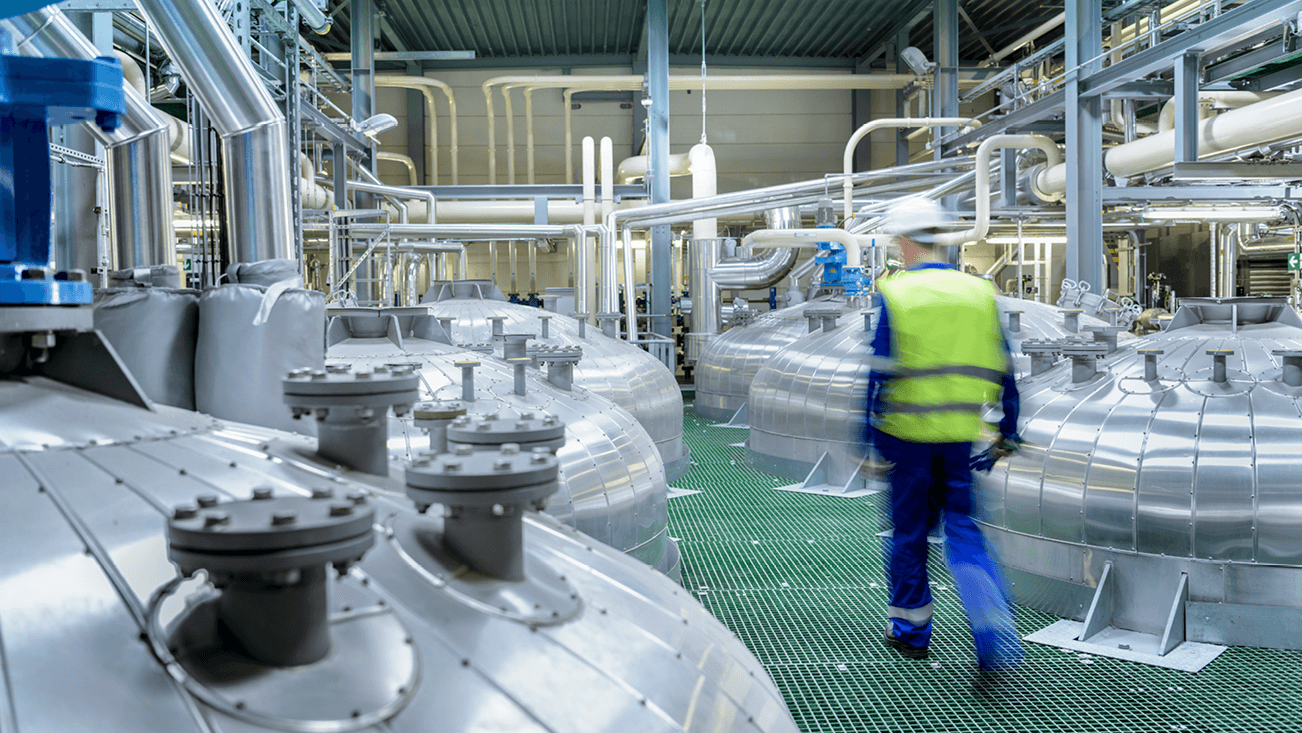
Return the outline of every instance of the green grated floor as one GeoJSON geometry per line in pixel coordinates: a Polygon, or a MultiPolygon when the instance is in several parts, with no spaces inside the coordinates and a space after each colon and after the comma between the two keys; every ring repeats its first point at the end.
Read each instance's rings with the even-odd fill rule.
{"type": "MultiPolygon", "coordinates": [[[[944,573],[933,574],[936,615],[931,659],[907,661],[880,644],[887,596],[878,531],[883,528],[876,497],[843,499],[771,490],[784,482],[746,467],[743,448],[728,445],[746,439],[746,430],[714,428],[696,418],[688,405],[683,426],[695,465],[675,486],[702,492],[670,501],[670,529],[683,553],[683,582],[712,613],[736,632],[768,668],[804,731],[1058,731],[1106,733],[1176,731],[1302,731],[1302,653],[1232,648],[1196,675],[1027,644],[1025,666],[990,696],[972,694],[972,644],[956,595],[944,573]]],[[[1017,627],[1022,636],[1051,624],[1054,616],[1018,608],[1017,627]]],[[[932,568],[942,567],[934,554],[932,568]]]]}

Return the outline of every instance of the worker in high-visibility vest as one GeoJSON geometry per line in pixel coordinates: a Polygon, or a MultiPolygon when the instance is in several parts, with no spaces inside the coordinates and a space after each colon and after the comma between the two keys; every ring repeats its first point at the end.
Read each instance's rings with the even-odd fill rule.
{"type": "Polygon", "coordinates": [[[913,196],[894,205],[887,213],[885,231],[898,236],[907,271],[879,281],[881,308],[873,343],[869,379],[868,436],[889,469],[891,516],[894,528],[887,566],[891,592],[885,643],[908,658],[926,659],[932,632],[933,599],[927,572],[928,532],[943,519],[947,560],[974,636],[978,666],[985,671],[1007,670],[1021,662],[1021,647],[1013,631],[1011,609],[1004,582],[973,517],[972,443],[981,435],[983,413],[1002,395],[1003,412],[995,451],[1006,454],[1018,447],[1017,424],[1019,403],[1007,341],[1000,326],[993,284],[965,273],[938,258],[934,238],[955,220],[935,201],[913,196]]]}

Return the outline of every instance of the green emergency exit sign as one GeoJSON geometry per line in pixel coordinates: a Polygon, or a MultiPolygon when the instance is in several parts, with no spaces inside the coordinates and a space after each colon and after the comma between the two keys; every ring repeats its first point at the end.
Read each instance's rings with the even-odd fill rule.
{"type": "Polygon", "coordinates": [[[1287,256],[1288,270],[1291,271],[1297,271],[1302,270],[1302,254],[1296,253],[1292,253],[1287,256]]]}

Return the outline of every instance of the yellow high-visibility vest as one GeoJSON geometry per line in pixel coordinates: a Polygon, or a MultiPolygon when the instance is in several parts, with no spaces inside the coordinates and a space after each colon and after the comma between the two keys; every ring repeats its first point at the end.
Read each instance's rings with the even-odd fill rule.
{"type": "Polygon", "coordinates": [[[981,434],[983,409],[997,399],[1004,374],[1011,369],[1003,348],[994,288],[989,282],[951,269],[931,268],[909,271],[878,283],[889,314],[892,341],[893,363],[884,370],[892,372],[878,425],[881,430],[903,440],[929,443],[973,441],[981,434]]]}

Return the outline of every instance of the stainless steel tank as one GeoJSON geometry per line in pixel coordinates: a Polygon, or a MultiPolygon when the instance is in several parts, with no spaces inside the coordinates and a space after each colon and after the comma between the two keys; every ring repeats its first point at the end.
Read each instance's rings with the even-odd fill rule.
{"type": "MultiPolygon", "coordinates": [[[[836,327],[805,336],[775,354],[756,372],[747,402],[750,433],[747,442],[747,460],[758,470],[795,480],[805,479],[821,460],[839,475],[848,475],[860,462],[867,378],[865,363],[875,326],[875,309],[870,307],[850,312],[839,319],[836,327]]],[[[1075,311],[1066,314],[1054,306],[1002,296],[996,297],[1019,373],[1030,373],[1030,357],[1022,354],[1023,343],[1034,340],[1058,339],[1106,327],[1103,322],[1075,311]]]]}
{"type": "Polygon", "coordinates": [[[585,358],[573,369],[576,384],[613,402],[631,413],[651,436],[659,448],[668,480],[673,481],[687,471],[690,465],[690,455],[682,439],[683,399],[675,377],[659,360],[640,348],[591,328],[581,329],[576,320],[567,316],[557,316],[545,310],[508,303],[490,281],[435,282],[422,302],[437,317],[453,317],[451,336],[456,343],[490,343],[495,332],[490,318],[501,318],[501,332],[535,334],[534,343],[541,346],[580,346],[585,358]]]}
{"type": "MultiPolygon", "coordinates": [[[[522,365],[524,394],[517,394],[515,367],[493,356],[488,343],[469,349],[439,341],[442,332],[424,307],[389,309],[332,309],[328,333],[327,364],[363,369],[396,364],[415,364],[421,376],[421,400],[462,400],[469,415],[497,415],[506,421],[526,413],[553,415],[565,423],[568,440],[556,455],[561,463],[560,491],[550,500],[547,512],[606,544],[627,553],[677,579],[681,575],[679,550],[668,536],[667,483],[658,450],[648,434],[627,411],[583,387],[557,388],[531,363],[522,365]]],[[[389,450],[395,460],[409,460],[429,448],[429,439],[412,416],[390,417],[389,450]]],[[[586,350],[574,366],[582,365],[586,350]]]]}
{"type": "MultiPolygon", "coordinates": [[[[778,691],[754,656],[684,590],[658,573],[544,514],[518,514],[524,575],[516,581],[468,571],[435,541],[451,530],[438,507],[421,516],[413,506],[413,473],[384,478],[342,469],[317,457],[311,438],[230,424],[165,406],[149,410],[38,376],[0,379],[0,464],[5,511],[0,513],[0,631],[4,675],[0,677],[0,722],[6,730],[43,731],[511,731],[797,730],[778,691]]],[[[555,466],[546,455],[531,460],[555,466]]]]}
{"type": "Polygon", "coordinates": [[[1122,345],[1114,354],[1102,356],[1079,344],[1062,344],[1073,360],[1020,382],[1025,447],[981,479],[986,529],[1011,571],[1019,601],[1061,616],[1083,619],[1107,566],[1112,626],[1161,636],[1178,613],[1186,639],[1240,645],[1302,649],[1302,535],[1297,531],[1302,502],[1298,473],[1302,425],[1302,319],[1281,299],[1185,299],[1167,330],[1122,345]]]}
{"type": "Polygon", "coordinates": [[[715,422],[726,422],[746,403],[751,383],[761,366],[782,349],[801,338],[822,328],[821,318],[805,316],[809,310],[844,309],[849,307],[848,300],[840,296],[813,300],[759,315],[744,325],[735,326],[712,340],[700,356],[694,369],[695,393],[693,408],[698,417],[715,422]]]}

